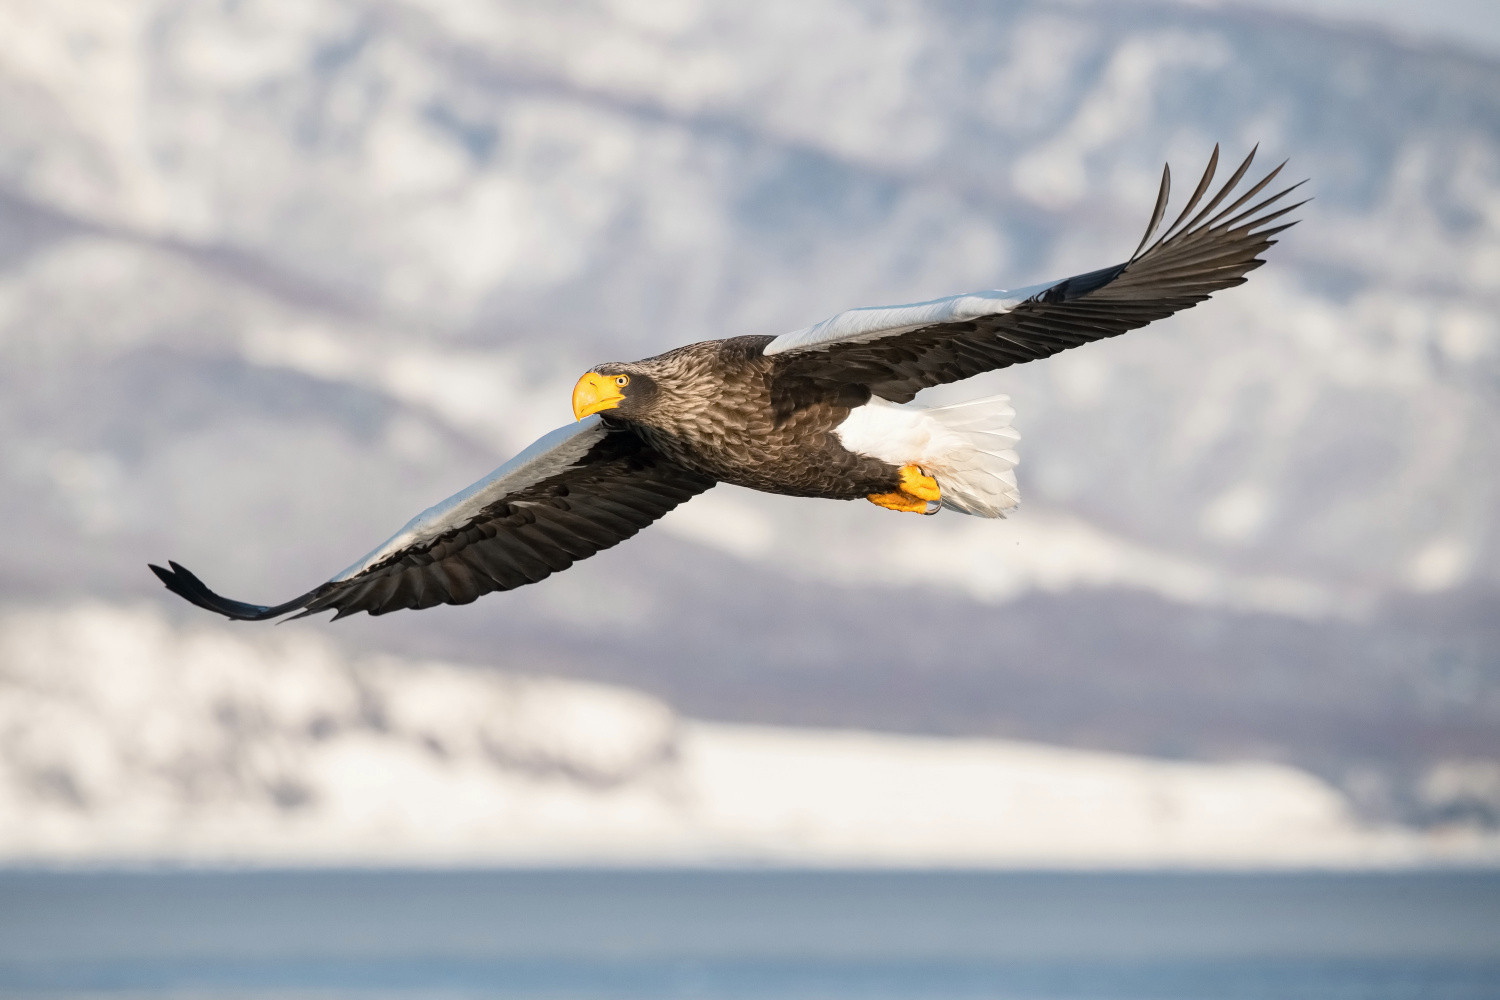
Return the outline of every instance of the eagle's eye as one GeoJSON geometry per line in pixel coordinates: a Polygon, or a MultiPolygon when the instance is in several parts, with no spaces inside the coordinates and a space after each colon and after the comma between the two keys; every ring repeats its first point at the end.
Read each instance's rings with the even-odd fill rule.
{"type": "Polygon", "coordinates": [[[631,379],[626,375],[617,375],[614,380],[617,385],[622,387],[627,385],[631,379]]]}

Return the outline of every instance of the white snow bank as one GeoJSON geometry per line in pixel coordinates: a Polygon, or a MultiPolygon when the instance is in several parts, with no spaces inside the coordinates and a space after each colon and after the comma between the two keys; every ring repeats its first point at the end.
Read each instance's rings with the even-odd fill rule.
{"type": "Polygon", "coordinates": [[[12,611],[0,618],[0,862],[77,862],[151,860],[252,863],[741,863],[1038,866],[1383,864],[1500,857],[1493,842],[1445,843],[1411,833],[1361,829],[1337,792],[1311,775],[1280,765],[1178,763],[1009,742],[737,726],[684,720],[650,697],[610,687],[439,664],[351,658],[315,633],[212,624],[177,630],[151,609],[91,605],[12,611]]]}

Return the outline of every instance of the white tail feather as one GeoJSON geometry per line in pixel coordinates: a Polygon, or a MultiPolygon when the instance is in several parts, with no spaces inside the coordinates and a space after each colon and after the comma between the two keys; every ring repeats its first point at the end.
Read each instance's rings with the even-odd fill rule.
{"type": "Polygon", "coordinates": [[[1001,517],[1019,505],[1020,496],[1014,469],[1020,459],[1014,447],[1021,435],[1010,423],[1015,414],[1007,396],[1001,395],[926,410],[925,416],[938,422],[947,433],[935,435],[928,473],[938,480],[944,507],[969,514],[985,517],[1001,517]]]}
{"type": "Polygon", "coordinates": [[[846,448],[900,466],[915,464],[938,481],[944,507],[981,517],[1003,517],[1020,502],[1014,468],[1020,460],[1013,447],[1021,435],[1009,424],[1014,412],[1003,394],[932,409],[915,403],[898,404],[876,397],[854,410],[835,432],[846,448]]]}

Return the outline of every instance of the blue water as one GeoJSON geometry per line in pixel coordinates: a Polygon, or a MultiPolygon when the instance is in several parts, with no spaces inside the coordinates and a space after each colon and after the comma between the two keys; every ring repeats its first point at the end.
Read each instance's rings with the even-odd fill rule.
{"type": "Polygon", "coordinates": [[[1052,1000],[1407,1000],[1500,1000],[1500,875],[1489,873],[1356,875],[1059,874],[673,871],[391,872],[374,871],[65,873],[0,872],[0,994],[11,997],[455,998],[990,998],[1052,1000]]]}

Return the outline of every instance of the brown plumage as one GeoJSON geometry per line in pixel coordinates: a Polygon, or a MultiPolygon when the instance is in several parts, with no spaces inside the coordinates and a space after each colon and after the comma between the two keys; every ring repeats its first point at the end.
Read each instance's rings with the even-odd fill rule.
{"type": "Polygon", "coordinates": [[[179,564],[151,568],[169,589],[199,606],[235,619],[262,620],[293,612],[371,613],[470,602],[483,594],[536,582],[634,534],[682,502],[720,482],[786,495],[870,500],[893,509],[932,513],[941,505],[985,516],[1001,516],[1016,503],[1009,414],[1002,397],[935,411],[897,407],[925,388],[1035,359],[1145,325],[1243,282],[1283,225],[1269,225],[1297,206],[1274,207],[1296,184],[1245,208],[1279,175],[1280,166],[1224,207],[1253,160],[1253,151],[1218,193],[1201,206],[1217,168],[1218,150],[1179,217],[1152,243],[1170,195],[1170,172],[1166,170],[1151,220],[1136,253],[1123,264],[1042,286],[1020,300],[989,292],[882,310],[858,310],[784,337],[744,337],[692,344],[640,362],[599,364],[581,379],[573,400],[580,423],[549,434],[489,477],[419,516],[389,541],[331,581],[279,606],[253,605],[220,597],[179,564]]]}
{"type": "Polygon", "coordinates": [[[605,376],[624,374],[632,378],[619,405],[605,412],[607,422],[629,427],[659,453],[678,464],[719,481],[772,493],[833,499],[853,499],[897,488],[897,471],[887,463],[846,450],[833,433],[853,409],[869,401],[870,388],[853,382],[815,381],[787,372],[787,362],[762,353],[775,337],[755,336],[691,344],[640,362],[599,364],[592,371],[605,376]]]}

